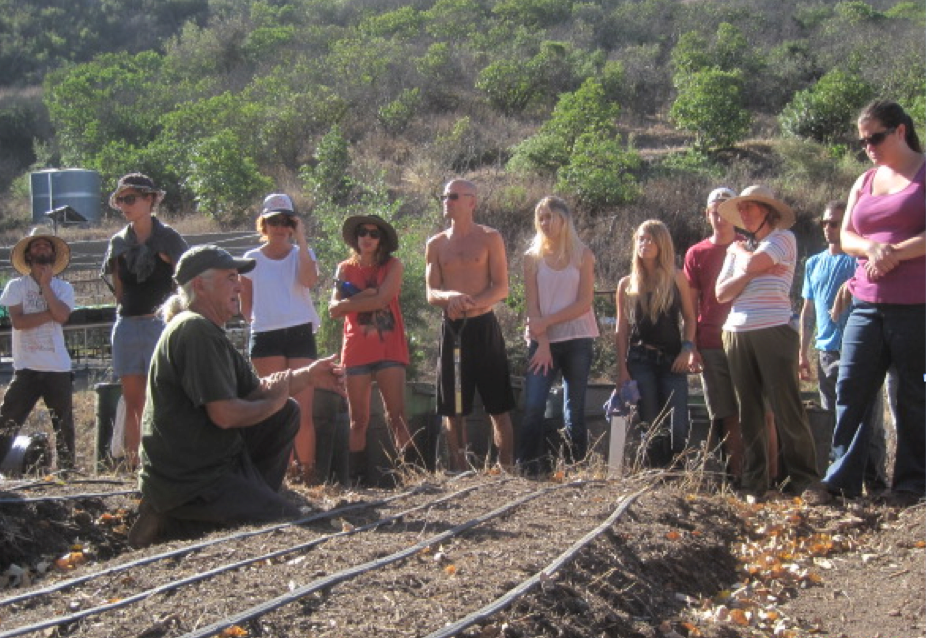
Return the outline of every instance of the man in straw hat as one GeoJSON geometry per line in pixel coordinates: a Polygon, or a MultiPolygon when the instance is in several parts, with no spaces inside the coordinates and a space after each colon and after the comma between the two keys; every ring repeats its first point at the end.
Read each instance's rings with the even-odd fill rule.
{"type": "Polygon", "coordinates": [[[20,428],[41,396],[50,414],[55,434],[59,468],[73,468],[75,456],[75,436],[72,411],[72,381],[71,360],[65,344],[63,328],[74,306],[74,291],[71,284],[57,277],[69,265],[70,247],[59,237],[36,230],[16,244],[11,253],[11,264],[22,276],[9,281],[0,297],[0,304],[7,307],[13,326],[12,341],[14,375],[0,406],[0,461],[9,452],[20,428]]]}
{"type": "Polygon", "coordinates": [[[128,543],[135,548],[146,547],[168,532],[178,520],[225,524],[265,521],[301,515],[301,508],[279,494],[299,424],[299,405],[290,397],[312,386],[343,393],[343,371],[330,356],[294,370],[283,370],[258,379],[248,361],[238,352],[224,331],[225,323],[239,313],[240,274],[253,270],[255,260],[236,258],[214,244],[192,247],[179,260],[174,277],[180,289],[161,308],[167,325],[156,345],[149,374],[141,451],[140,487],[143,497],[138,517],[129,534],[128,543]]]}
{"type": "Polygon", "coordinates": [[[718,210],[722,218],[751,236],[748,241],[732,243],[715,287],[718,302],[733,302],[723,329],[723,342],[740,408],[740,419],[745,448],[742,488],[763,497],[775,478],[770,476],[764,403],[768,404],[774,414],[786,475],[784,488],[798,494],[819,484],[821,474],[816,466],[815,447],[806,412],[801,400],[798,378],[799,336],[791,324],[790,291],[797,261],[796,239],[789,229],[796,219],[791,207],[776,198],[766,186],[749,186],[738,196],[721,203],[718,210]]]}

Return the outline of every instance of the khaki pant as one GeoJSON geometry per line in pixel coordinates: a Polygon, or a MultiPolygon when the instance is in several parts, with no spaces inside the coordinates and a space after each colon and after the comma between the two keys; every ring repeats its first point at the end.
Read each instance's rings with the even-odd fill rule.
{"type": "Polygon", "coordinates": [[[801,400],[798,376],[799,336],[788,324],[746,332],[723,332],[723,341],[739,405],[741,425],[745,447],[745,454],[742,484],[743,488],[760,494],[770,488],[767,453],[767,436],[764,417],[766,401],[773,412],[778,433],[783,470],[789,480],[788,489],[796,494],[820,479],[816,466],[816,453],[807,415],[801,400]]]}

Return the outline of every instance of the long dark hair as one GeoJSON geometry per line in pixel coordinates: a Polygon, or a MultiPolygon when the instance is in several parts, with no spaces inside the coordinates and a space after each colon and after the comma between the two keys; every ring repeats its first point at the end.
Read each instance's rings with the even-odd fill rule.
{"type": "Polygon", "coordinates": [[[894,128],[902,124],[905,126],[905,141],[912,150],[921,154],[923,150],[920,141],[915,131],[913,120],[898,103],[885,100],[875,100],[864,107],[859,116],[858,121],[876,120],[889,129],[894,128]]]}

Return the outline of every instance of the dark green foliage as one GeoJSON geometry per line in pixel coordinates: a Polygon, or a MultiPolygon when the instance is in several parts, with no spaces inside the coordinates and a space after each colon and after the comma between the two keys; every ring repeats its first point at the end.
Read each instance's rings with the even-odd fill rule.
{"type": "Polygon", "coordinates": [[[744,104],[743,75],[741,71],[725,71],[715,67],[676,76],[678,96],[671,109],[670,116],[679,127],[695,134],[695,146],[700,150],[709,150],[727,147],[744,138],[749,129],[750,115],[744,104]]]}
{"type": "Polygon", "coordinates": [[[476,83],[476,88],[484,93],[491,104],[496,108],[507,114],[514,114],[522,112],[532,99],[539,94],[541,86],[540,80],[535,69],[521,61],[505,59],[493,62],[482,70],[476,83]]]}
{"type": "Polygon", "coordinates": [[[550,27],[560,23],[568,18],[572,9],[572,0],[502,0],[495,5],[493,12],[500,17],[506,20],[534,28],[541,28],[550,27]]]}
{"type": "Polygon", "coordinates": [[[352,181],[348,174],[351,164],[348,144],[339,126],[334,125],[321,140],[316,151],[314,167],[304,167],[302,175],[304,180],[317,200],[337,204],[345,204],[352,190],[352,181]]]}
{"type": "Polygon", "coordinates": [[[780,121],[783,131],[788,134],[825,143],[833,143],[846,140],[854,120],[862,106],[875,96],[875,90],[866,82],[860,81],[857,75],[837,69],[826,74],[812,88],[799,92],[781,114],[780,121]]]}
{"type": "Polygon", "coordinates": [[[158,48],[164,39],[173,36],[188,20],[205,25],[209,4],[207,0],[90,0],[0,0],[0,85],[41,83],[44,74],[65,62],[85,62],[102,53],[127,52],[131,54],[158,48]]]}
{"type": "Polygon", "coordinates": [[[32,164],[36,159],[33,144],[33,138],[45,139],[51,135],[47,112],[42,104],[40,90],[26,90],[12,90],[0,95],[0,148],[3,152],[0,156],[0,191],[7,189],[22,167],[32,164]]]}
{"type": "Polygon", "coordinates": [[[640,195],[640,189],[635,173],[639,170],[641,162],[639,156],[634,152],[625,148],[617,139],[604,137],[594,132],[585,132],[577,139],[569,163],[558,171],[557,188],[566,193],[571,194],[582,204],[593,210],[601,209],[631,202],[640,195]]]}
{"type": "Polygon", "coordinates": [[[539,132],[516,146],[508,166],[512,171],[523,173],[552,173],[567,163],[575,151],[574,147],[579,137],[587,133],[602,137],[609,137],[616,134],[616,121],[620,110],[618,105],[607,100],[601,83],[594,79],[588,79],[577,92],[562,94],[549,120],[540,127],[539,132]]]}
{"type": "Polygon", "coordinates": [[[240,154],[241,142],[234,132],[228,129],[197,142],[189,155],[189,171],[184,185],[193,193],[197,211],[211,216],[225,223],[239,224],[243,221],[245,212],[255,200],[272,188],[273,182],[259,172],[256,162],[250,156],[240,154]]]}

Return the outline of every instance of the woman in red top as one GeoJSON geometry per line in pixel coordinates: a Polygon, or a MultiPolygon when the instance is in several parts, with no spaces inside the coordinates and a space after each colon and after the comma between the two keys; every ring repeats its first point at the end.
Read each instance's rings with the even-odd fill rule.
{"type": "Polygon", "coordinates": [[[398,300],[404,268],[401,262],[391,254],[399,247],[395,229],[378,215],[349,217],[343,224],[342,233],[344,240],[352,249],[352,256],[338,265],[336,276],[337,281],[329,308],[331,318],[345,318],[341,361],[346,371],[346,382],[350,416],[350,449],[352,474],[357,475],[365,464],[366,438],[370,415],[371,382],[376,381],[383,400],[387,420],[399,458],[404,454],[411,441],[405,413],[405,371],[409,358],[403,320],[398,300]]]}

